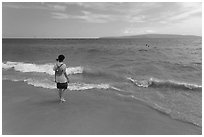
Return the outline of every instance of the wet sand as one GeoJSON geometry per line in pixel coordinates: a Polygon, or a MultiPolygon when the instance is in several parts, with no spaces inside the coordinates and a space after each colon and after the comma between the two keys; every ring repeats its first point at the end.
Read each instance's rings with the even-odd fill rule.
{"type": "Polygon", "coordinates": [[[100,93],[95,90],[77,91],[72,91],[65,93],[66,103],[59,103],[57,93],[55,90],[46,89],[33,87],[22,82],[18,82],[2,81],[2,134],[5,135],[74,135],[125,135],[133,134],[131,135],[149,135],[162,134],[170,135],[174,134],[178,135],[193,134],[201,134],[201,128],[198,127],[191,124],[176,120],[171,119],[170,117],[151,108],[139,101],[132,102],[127,100],[124,100],[118,97],[114,97],[100,93]]]}

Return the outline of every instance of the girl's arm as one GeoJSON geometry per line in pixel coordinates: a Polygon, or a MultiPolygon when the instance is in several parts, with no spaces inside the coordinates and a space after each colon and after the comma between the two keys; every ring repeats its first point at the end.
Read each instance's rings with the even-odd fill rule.
{"type": "Polygon", "coordinates": [[[56,81],[56,71],[55,73],[55,83],[56,81]]]}
{"type": "Polygon", "coordinates": [[[55,69],[56,71],[56,65],[54,65],[53,70],[54,71],[55,71],[55,81],[56,83],[56,73],[55,69]]]}
{"type": "Polygon", "coordinates": [[[65,70],[64,74],[66,78],[68,83],[69,83],[69,79],[67,74],[65,70]]]}

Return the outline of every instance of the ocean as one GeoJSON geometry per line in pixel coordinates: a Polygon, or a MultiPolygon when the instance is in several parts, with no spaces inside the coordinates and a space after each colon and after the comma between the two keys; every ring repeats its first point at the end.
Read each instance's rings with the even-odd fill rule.
{"type": "Polygon", "coordinates": [[[50,93],[57,89],[54,80],[54,75],[53,66],[56,62],[56,59],[59,54],[64,54],[67,67],[67,72],[70,78],[68,89],[74,92],[83,92],[89,94],[88,90],[95,89],[94,91],[115,98],[120,99],[129,103],[136,103],[133,101],[138,100],[153,109],[163,113],[174,119],[193,124],[202,128],[202,37],[194,37],[192,38],[124,38],[116,39],[112,38],[88,39],[2,39],[2,80],[17,81],[22,81],[29,85],[39,88],[51,89],[50,93]]]}

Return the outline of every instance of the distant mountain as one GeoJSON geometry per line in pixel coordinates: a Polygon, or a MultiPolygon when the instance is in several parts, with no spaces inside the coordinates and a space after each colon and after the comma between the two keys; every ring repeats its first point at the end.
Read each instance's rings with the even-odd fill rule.
{"type": "Polygon", "coordinates": [[[201,36],[189,35],[181,35],[167,34],[144,34],[142,35],[137,35],[125,36],[111,37],[101,37],[104,38],[118,39],[125,38],[203,38],[201,36]]]}

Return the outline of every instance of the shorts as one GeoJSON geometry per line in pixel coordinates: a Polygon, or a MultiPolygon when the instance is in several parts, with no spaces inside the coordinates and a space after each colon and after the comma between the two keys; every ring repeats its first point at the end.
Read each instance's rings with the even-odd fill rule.
{"type": "Polygon", "coordinates": [[[57,88],[60,89],[67,89],[68,85],[67,81],[66,83],[57,83],[57,88]]]}

